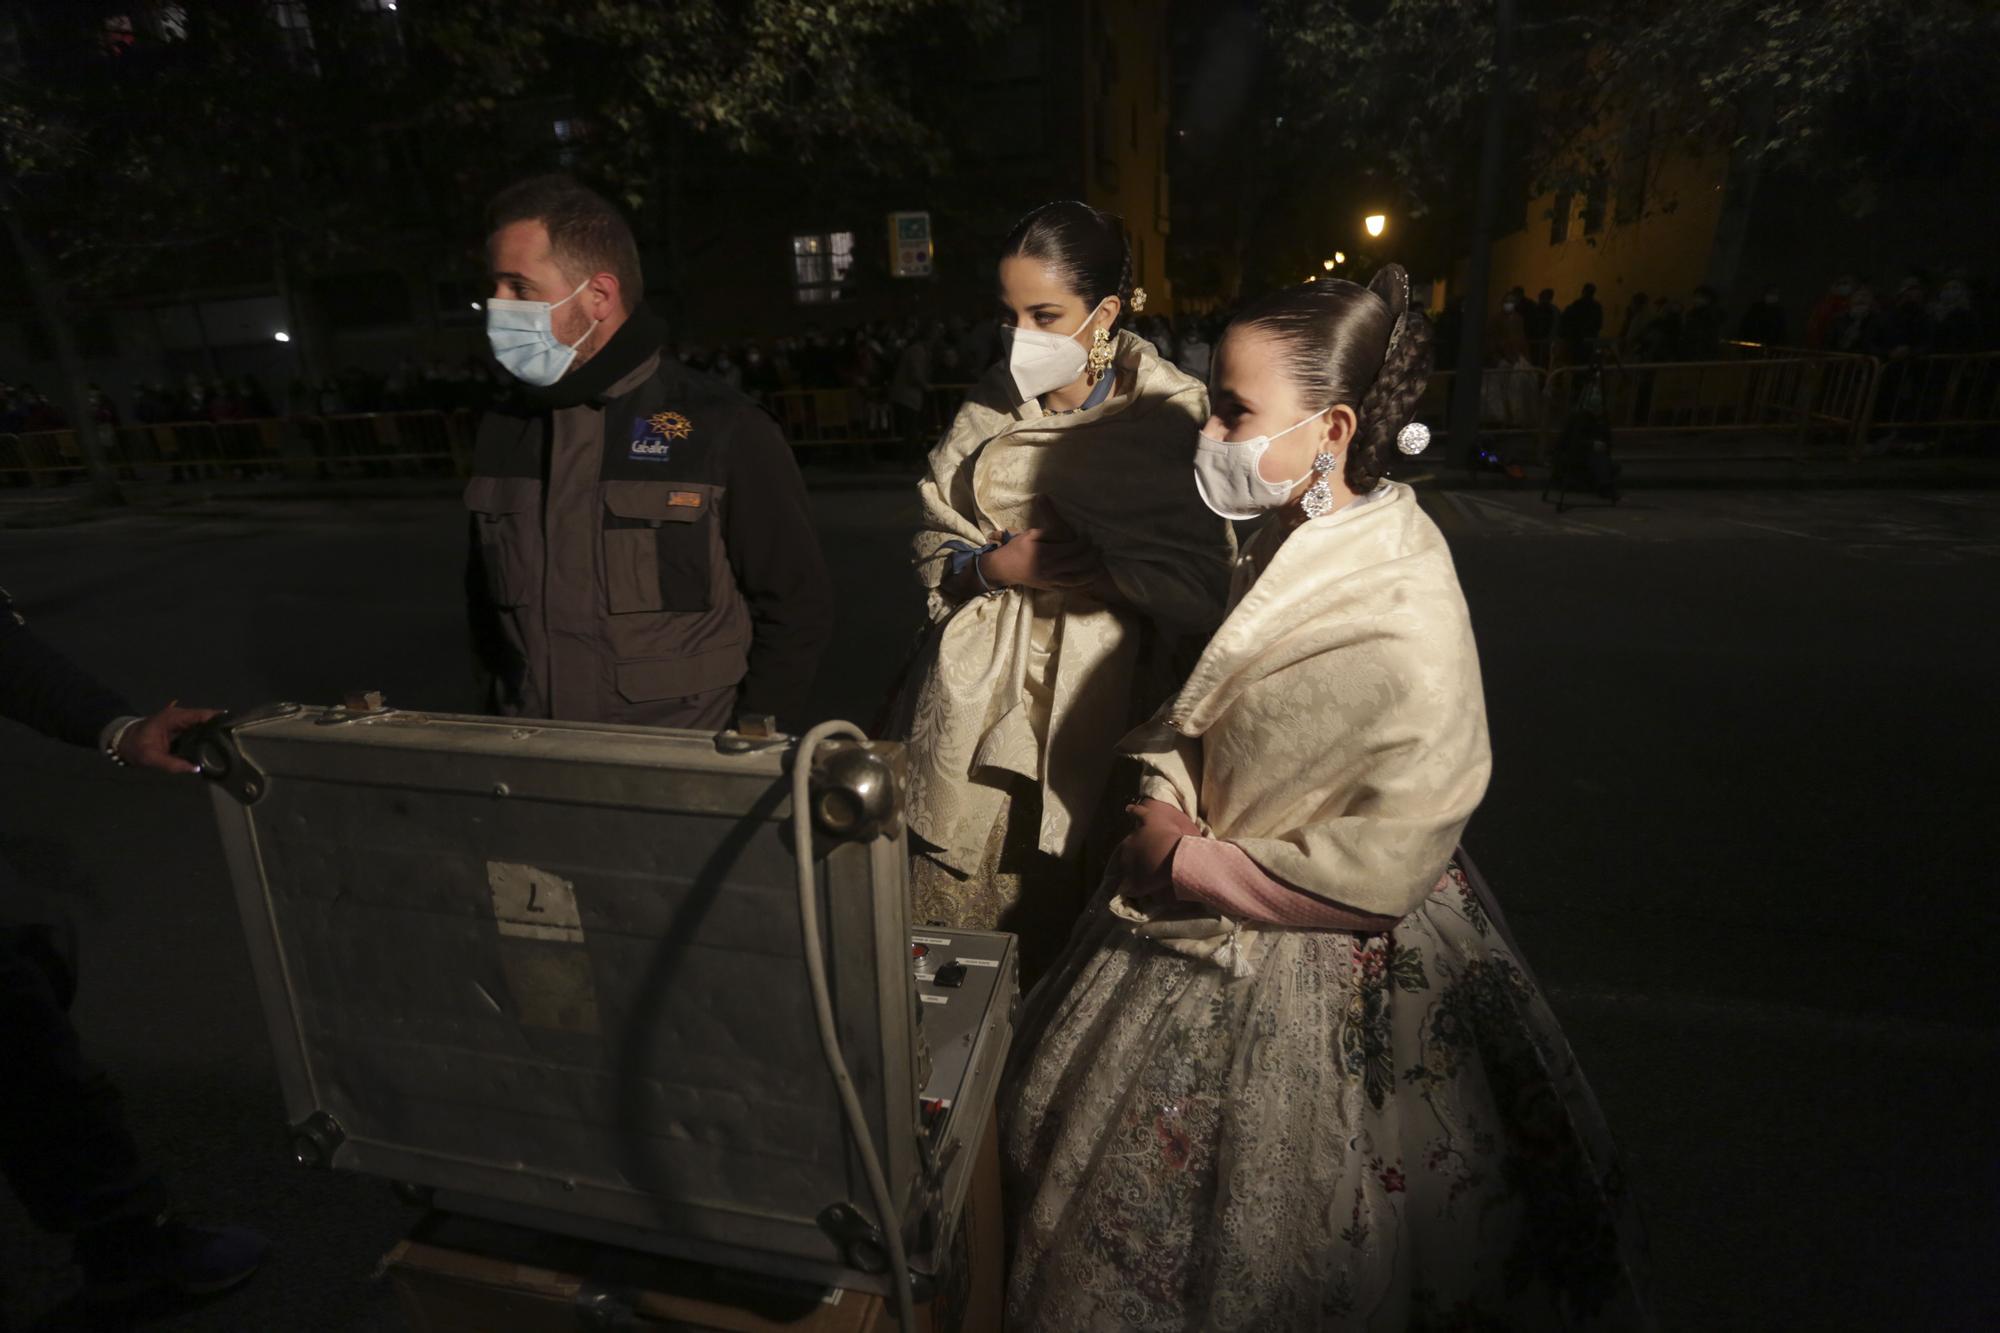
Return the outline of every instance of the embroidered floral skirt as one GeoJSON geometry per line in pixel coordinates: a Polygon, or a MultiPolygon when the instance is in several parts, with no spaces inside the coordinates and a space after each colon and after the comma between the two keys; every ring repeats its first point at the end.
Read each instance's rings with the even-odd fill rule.
{"type": "Polygon", "coordinates": [[[1250,947],[1251,974],[1234,979],[1214,964],[1152,946],[1097,911],[1033,998],[1002,1106],[1013,1245],[1008,1327],[1019,1330],[1563,1329],[1644,1327],[1641,1232],[1605,1123],[1549,1008],[1454,863],[1426,903],[1385,936],[1266,931],[1250,947]]]}

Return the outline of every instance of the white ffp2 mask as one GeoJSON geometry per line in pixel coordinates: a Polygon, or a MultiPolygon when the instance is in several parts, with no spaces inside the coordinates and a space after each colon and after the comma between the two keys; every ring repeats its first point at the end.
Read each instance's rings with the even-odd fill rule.
{"type": "Polygon", "coordinates": [[[1197,490],[1209,509],[1224,519],[1251,519],[1285,504],[1296,486],[1311,472],[1279,483],[1264,480],[1260,467],[1262,457],[1275,440],[1314,421],[1333,409],[1331,405],[1273,435],[1263,435],[1240,441],[1220,441],[1201,433],[1198,437],[1194,467],[1197,490]]]}
{"type": "Polygon", "coordinates": [[[589,329],[573,344],[564,344],[553,333],[553,309],[573,299],[588,286],[588,279],[559,303],[496,299],[487,301],[487,331],[493,354],[503,369],[524,383],[543,388],[556,383],[573,363],[577,350],[601,322],[593,320],[589,329]]]}
{"type": "Polygon", "coordinates": [[[1102,300],[1086,316],[1077,329],[1066,335],[1035,329],[1010,328],[1008,362],[1010,373],[1023,400],[1035,399],[1044,394],[1072,383],[1083,374],[1087,364],[1087,354],[1076,338],[1102,308],[1102,300]]]}

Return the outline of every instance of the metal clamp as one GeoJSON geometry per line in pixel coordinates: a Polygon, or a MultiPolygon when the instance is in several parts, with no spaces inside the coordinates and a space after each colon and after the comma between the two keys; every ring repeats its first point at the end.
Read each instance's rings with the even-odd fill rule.
{"type": "Polygon", "coordinates": [[[837,1202],[824,1208],[816,1219],[819,1226],[842,1247],[843,1257],[849,1267],[866,1274],[880,1274],[888,1271],[890,1264],[888,1247],[883,1232],[850,1202],[837,1202]]]}
{"type": "Polygon", "coordinates": [[[902,827],[906,764],[902,745],[879,742],[827,741],[814,752],[811,779],[811,817],[819,831],[839,839],[860,840],[894,836],[902,827]]]}
{"type": "Polygon", "coordinates": [[[329,1112],[318,1110],[293,1127],[291,1141],[294,1160],[301,1166],[314,1167],[331,1167],[334,1155],[347,1136],[338,1122],[329,1112]]]}
{"type": "Polygon", "coordinates": [[[596,1331],[634,1330],[641,1327],[638,1316],[636,1294],[629,1289],[604,1283],[594,1277],[588,1277],[580,1283],[572,1305],[580,1329],[596,1331]]]}
{"type": "Polygon", "coordinates": [[[235,734],[239,729],[270,720],[293,716],[302,711],[298,704],[285,702],[266,705],[239,714],[225,713],[189,729],[174,742],[172,749],[176,756],[195,765],[201,775],[221,786],[242,804],[252,804],[263,796],[268,786],[265,775],[243,756],[235,734]]]}

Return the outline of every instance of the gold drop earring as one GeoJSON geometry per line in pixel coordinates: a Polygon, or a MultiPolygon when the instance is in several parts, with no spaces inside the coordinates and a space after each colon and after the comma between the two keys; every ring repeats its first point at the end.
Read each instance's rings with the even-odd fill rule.
{"type": "Polygon", "coordinates": [[[1112,341],[1106,329],[1100,326],[1094,332],[1087,362],[1089,381],[1094,384],[1104,376],[1110,368],[1113,357],[1112,341]]]}

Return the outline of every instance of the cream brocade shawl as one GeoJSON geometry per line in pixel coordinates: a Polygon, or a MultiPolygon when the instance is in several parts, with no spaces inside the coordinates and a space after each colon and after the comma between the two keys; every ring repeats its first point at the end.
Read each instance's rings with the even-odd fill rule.
{"type": "MultiPolygon", "coordinates": [[[[1294,530],[1240,597],[1177,696],[1121,746],[1147,767],[1144,795],[1176,804],[1216,837],[1237,843],[1265,870],[1292,886],[1349,907],[1400,919],[1424,901],[1438,880],[1486,787],[1491,767],[1482,687],[1469,617],[1445,540],[1406,485],[1384,481],[1382,491],[1294,530]]],[[[1152,900],[1133,902],[1119,897],[1111,909],[1163,945],[1239,969],[1255,933],[1250,928],[1152,900]]]]}
{"type": "Polygon", "coordinates": [[[911,826],[961,875],[975,872],[1006,804],[1005,774],[1039,784],[1043,797],[1038,846],[1061,857],[1079,849],[1129,719],[1143,623],[1151,619],[1168,635],[1204,635],[1220,620],[1234,544],[1233,531],[1201,504],[1192,473],[1194,439],[1207,414],[1206,387],[1160,359],[1147,341],[1122,332],[1114,351],[1123,390],[1096,407],[1058,416],[1017,398],[1003,364],[976,386],[929,460],[929,476],[918,486],[924,517],[913,544],[916,571],[927,590],[931,631],[901,723],[909,745],[911,826]],[[1019,533],[1055,517],[1096,545],[1125,607],[1114,609],[1088,593],[1014,589],[956,604],[938,586],[949,573],[950,541],[983,546],[996,529],[1019,533]]]}

